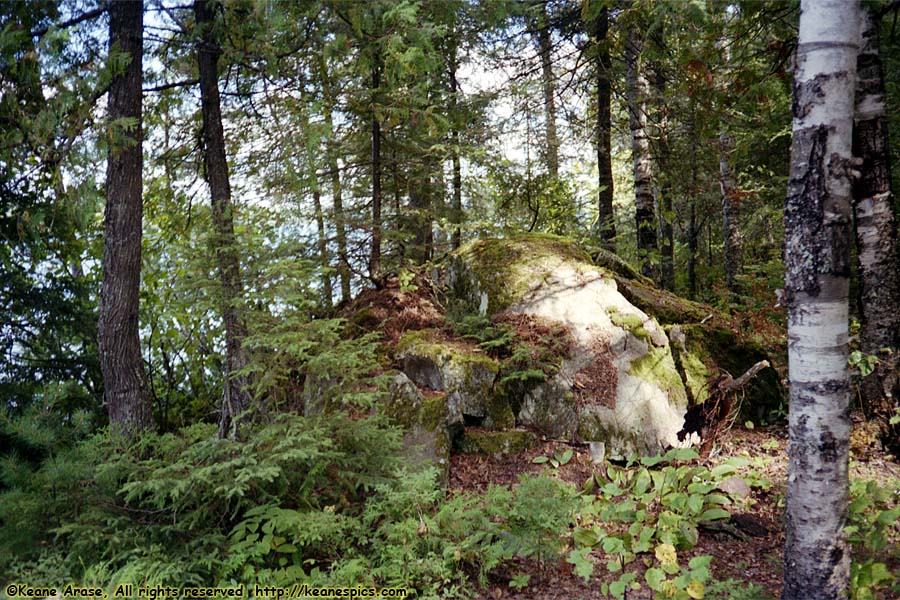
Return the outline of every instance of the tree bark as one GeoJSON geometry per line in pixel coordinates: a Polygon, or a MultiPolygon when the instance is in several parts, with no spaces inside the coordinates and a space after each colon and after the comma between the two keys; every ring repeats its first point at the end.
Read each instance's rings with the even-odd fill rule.
{"type": "Polygon", "coordinates": [[[379,282],[381,274],[381,249],[382,227],[381,219],[382,205],[382,169],[381,146],[381,129],[375,105],[380,85],[381,68],[380,63],[380,57],[376,57],[375,65],[372,69],[371,75],[372,79],[371,84],[372,99],[371,106],[371,150],[372,172],[372,216],[371,251],[369,265],[369,277],[374,282],[379,282]]]}
{"type": "Polygon", "coordinates": [[[413,264],[422,265],[430,259],[433,242],[432,213],[433,199],[433,161],[429,158],[424,158],[414,168],[409,181],[409,223],[412,235],[411,245],[406,249],[406,255],[413,264]]]}
{"type": "Polygon", "coordinates": [[[793,137],[790,175],[785,206],[785,300],[788,310],[788,347],[790,387],[789,464],[786,510],[783,599],[845,599],[849,587],[850,551],[844,532],[848,502],[848,452],[850,435],[848,357],[848,311],[851,198],[850,170],[856,61],[859,37],[857,0],[802,0],[793,92],[793,137]]]}
{"type": "Polygon", "coordinates": [[[99,321],[99,336],[100,364],[104,382],[104,398],[112,425],[130,436],[153,426],[153,421],[139,339],[139,296],[141,261],[142,215],[142,35],[143,2],[115,0],[109,4],[109,53],[119,52],[128,53],[130,60],[124,71],[113,78],[109,91],[108,106],[110,122],[127,119],[134,121],[126,126],[116,125],[116,133],[110,136],[107,165],[104,232],[103,272],[99,321]]]}
{"type": "Polygon", "coordinates": [[[452,141],[451,155],[452,169],[452,194],[451,221],[454,226],[451,239],[452,250],[458,249],[461,245],[461,228],[464,218],[462,203],[461,182],[460,150],[459,117],[458,113],[459,85],[457,78],[458,66],[458,46],[454,43],[451,50],[449,75],[451,90],[452,131],[451,135],[452,141]]]}
{"type": "Polygon", "coordinates": [[[559,179],[559,141],[556,127],[555,84],[552,62],[552,40],[549,15],[547,13],[547,4],[542,2],[540,16],[535,26],[538,43],[541,65],[545,126],[546,152],[546,166],[548,173],[552,179],[559,179]]]}
{"type": "Polygon", "coordinates": [[[719,137],[719,174],[725,247],[725,256],[726,286],[731,293],[736,293],[738,289],[736,276],[740,273],[742,262],[742,241],[738,216],[737,189],[733,173],[728,162],[728,154],[733,144],[731,138],[723,132],[719,137]]]}
{"type": "Polygon", "coordinates": [[[883,442],[893,450],[900,450],[900,426],[891,426],[889,420],[898,406],[891,389],[897,359],[883,352],[884,348],[900,349],[900,283],[897,221],[892,194],[888,130],[884,92],[884,75],[879,50],[878,21],[869,8],[861,10],[860,52],[857,62],[856,110],[853,147],[855,156],[862,159],[861,176],[853,185],[853,203],[860,283],[859,290],[861,324],[860,349],[865,354],[879,356],[879,363],[873,372],[861,380],[860,390],[865,414],[879,425],[883,442]]]}
{"type": "Polygon", "coordinates": [[[325,105],[324,115],[329,138],[326,142],[326,148],[328,156],[328,166],[330,173],[332,200],[338,263],[337,268],[341,291],[341,302],[348,302],[351,295],[351,274],[347,246],[346,224],[343,206],[342,186],[338,158],[338,152],[335,136],[333,117],[336,101],[324,58],[320,56],[319,66],[325,105]]]}
{"type": "Polygon", "coordinates": [[[333,290],[332,281],[330,273],[330,262],[328,252],[328,244],[324,221],[324,217],[321,202],[321,195],[318,182],[318,177],[314,169],[310,176],[313,177],[313,190],[312,190],[314,209],[314,213],[317,229],[317,248],[319,252],[320,264],[320,268],[322,269],[321,278],[323,289],[323,296],[327,307],[333,307],[333,290]]]}
{"type": "Polygon", "coordinates": [[[599,194],[598,195],[598,229],[601,246],[614,253],[616,232],[613,203],[614,191],[611,152],[611,60],[608,43],[609,23],[609,8],[603,7],[594,24],[595,47],[597,52],[595,65],[597,82],[597,121],[596,126],[599,194]]]}
{"type": "MultiPolygon", "coordinates": [[[[655,70],[656,99],[658,114],[658,150],[657,154],[659,207],[658,208],[660,259],[660,283],[665,290],[673,290],[675,281],[674,262],[674,234],[673,221],[674,215],[669,181],[670,173],[670,150],[668,134],[668,112],[666,92],[667,75],[663,66],[657,62],[655,70]]],[[[665,40],[663,31],[659,31],[657,44],[662,52],[665,48],[665,40]]]]}
{"type": "Polygon", "coordinates": [[[210,190],[214,232],[213,245],[221,286],[221,309],[226,338],[225,383],[219,423],[219,437],[237,437],[241,423],[246,420],[246,412],[250,407],[250,396],[245,378],[236,374],[247,365],[247,358],[242,346],[246,333],[241,307],[243,299],[243,287],[240,270],[240,262],[233,222],[233,207],[221,114],[220,96],[218,85],[218,63],[221,53],[215,30],[215,13],[219,5],[215,1],[194,0],[195,21],[201,33],[197,56],[201,96],[201,106],[206,177],[210,190]]]}
{"type": "Polygon", "coordinates": [[[647,130],[646,100],[648,93],[648,83],[639,66],[642,43],[636,27],[632,26],[629,32],[625,55],[627,68],[628,103],[632,144],[638,257],[641,263],[641,273],[655,281],[659,281],[658,271],[655,265],[657,250],[657,235],[654,214],[654,199],[652,187],[652,165],[647,130]]]}

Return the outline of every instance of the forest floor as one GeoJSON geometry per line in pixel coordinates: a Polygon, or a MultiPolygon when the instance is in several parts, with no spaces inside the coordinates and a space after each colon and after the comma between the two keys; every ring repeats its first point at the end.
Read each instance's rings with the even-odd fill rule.
{"type": "MultiPolygon", "coordinates": [[[[684,560],[697,555],[712,555],[711,580],[719,582],[721,598],[731,597],[729,587],[744,587],[732,597],[763,600],[780,596],[782,581],[782,553],[784,541],[782,518],[784,507],[788,435],[786,426],[748,428],[736,425],[721,438],[705,464],[711,468],[732,457],[744,457],[750,463],[737,474],[752,487],[748,498],[730,507],[732,514],[741,513],[756,525],[754,535],[742,541],[731,534],[701,530],[698,546],[683,554],[684,560]]],[[[518,454],[489,456],[459,454],[452,457],[450,488],[455,491],[484,491],[490,484],[513,485],[521,473],[536,473],[547,469],[546,464],[534,464],[535,457],[548,456],[568,448],[575,450],[573,460],[555,470],[557,476],[579,487],[595,470],[587,447],[570,446],[564,442],[545,440],[534,448],[518,454]]],[[[600,561],[590,582],[586,582],[574,573],[571,565],[561,559],[542,566],[531,560],[520,560],[516,571],[532,574],[528,587],[522,590],[513,589],[501,577],[483,590],[480,599],[493,600],[526,598],[534,600],[571,600],[608,598],[600,592],[600,581],[614,581],[617,575],[606,573],[600,561]]],[[[900,480],[900,461],[875,449],[878,445],[860,418],[856,422],[851,449],[851,477],[877,481],[883,485],[900,480]]],[[[628,600],[650,599],[652,592],[644,585],[640,591],[627,593],[628,600]]],[[[644,566],[639,559],[626,568],[636,571],[642,581],[644,566]]],[[[900,573],[900,563],[895,552],[894,562],[887,567],[895,573],[900,573]]],[[[882,600],[890,600],[893,596],[881,595],[882,600]]]]}

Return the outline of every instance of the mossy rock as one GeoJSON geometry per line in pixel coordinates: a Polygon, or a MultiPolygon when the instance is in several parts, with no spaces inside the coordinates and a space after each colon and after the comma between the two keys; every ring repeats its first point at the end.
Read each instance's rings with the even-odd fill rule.
{"type": "Polygon", "coordinates": [[[460,452],[468,454],[482,454],[490,456],[499,455],[517,454],[534,446],[537,442],[537,436],[532,432],[524,430],[490,431],[467,429],[459,439],[456,445],[460,452]]]}
{"type": "Polygon", "coordinates": [[[396,346],[396,355],[403,371],[416,385],[446,393],[447,425],[463,425],[469,420],[478,420],[485,426],[499,428],[511,427],[514,423],[514,416],[511,408],[505,397],[495,384],[499,373],[499,363],[476,347],[459,342],[441,339],[436,330],[422,330],[405,333],[396,346]]]}
{"type": "Polygon", "coordinates": [[[475,241],[464,246],[450,257],[439,275],[446,291],[445,299],[451,307],[471,313],[495,314],[507,308],[523,298],[526,294],[564,263],[592,266],[591,256],[568,238],[546,234],[524,234],[505,238],[488,238],[475,241]],[[458,307],[460,301],[464,306],[458,307]]]}
{"type": "Polygon", "coordinates": [[[388,398],[383,407],[385,413],[405,429],[403,442],[406,455],[412,465],[434,464],[442,474],[442,480],[447,482],[449,473],[449,462],[451,443],[451,431],[447,424],[448,412],[446,399],[443,394],[423,394],[404,373],[396,373],[389,381],[389,391],[388,398]]]}

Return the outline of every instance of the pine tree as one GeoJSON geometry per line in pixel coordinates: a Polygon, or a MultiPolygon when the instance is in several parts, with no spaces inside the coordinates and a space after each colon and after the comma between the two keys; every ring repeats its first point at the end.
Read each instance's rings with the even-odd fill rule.
{"type": "Polygon", "coordinates": [[[109,44],[111,56],[126,56],[128,61],[123,71],[115,76],[110,86],[108,103],[111,134],[107,165],[103,271],[99,325],[100,362],[104,381],[104,398],[111,422],[130,435],[153,425],[140,344],[138,326],[139,288],[141,263],[142,207],[142,102],[143,2],[126,0],[115,0],[109,4],[109,44]]]}

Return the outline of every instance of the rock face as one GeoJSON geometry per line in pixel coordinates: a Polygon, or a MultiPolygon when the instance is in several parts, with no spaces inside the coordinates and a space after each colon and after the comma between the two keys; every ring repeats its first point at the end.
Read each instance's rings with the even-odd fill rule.
{"type": "MultiPolygon", "coordinates": [[[[474,242],[450,256],[431,276],[442,306],[457,318],[481,316],[481,323],[551,324],[571,338],[550,369],[521,367],[527,376],[511,377],[508,359],[448,332],[448,327],[407,328],[392,347],[393,362],[399,371],[392,383],[387,411],[407,427],[409,445],[417,445],[416,456],[447,466],[450,451],[514,452],[540,435],[592,443],[607,456],[656,453],[670,446],[684,446],[692,441],[677,439],[688,404],[706,398],[706,383],[721,365],[735,375],[760,358],[758,352],[736,343],[722,316],[709,316],[712,309],[661,291],[614,255],[591,256],[566,239],[542,235],[525,235],[504,239],[487,239],[474,242]],[[731,358],[728,365],[717,364],[710,356],[710,350],[731,358]]],[[[761,380],[777,402],[783,392],[774,371],[761,380]]],[[[540,340],[534,329],[525,332],[540,340]]]]}

